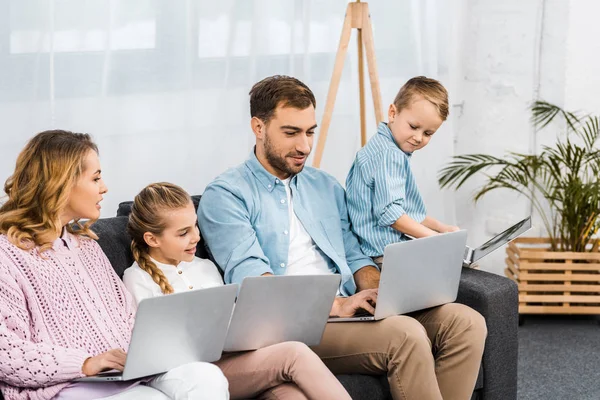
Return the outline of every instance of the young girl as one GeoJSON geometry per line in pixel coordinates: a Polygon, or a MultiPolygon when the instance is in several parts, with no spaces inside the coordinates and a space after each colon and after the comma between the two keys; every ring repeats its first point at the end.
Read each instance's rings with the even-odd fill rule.
{"type": "MultiPolygon", "coordinates": [[[[223,281],[216,267],[211,261],[195,257],[196,247],[200,239],[195,209],[190,197],[181,187],[167,183],[156,183],[146,187],[135,197],[128,223],[128,231],[132,239],[131,248],[136,262],[124,272],[124,282],[137,301],[154,296],[223,285],[223,281]]],[[[317,356],[304,343],[287,342],[248,352],[227,354],[215,364],[221,368],[228,380],[232,399],[254,397],[284,399],[307,399],[330,400],[351,399],[344,388],[317,356]]]]}
{"type": "Polygon", "coordinates": [[[109,396],[113,399],[151,399],[180,398],[228,399],[227,382],[221,371],[211,363],[193,363],[179,367],[155,378],[131,382],[104,382],[94,383],[72,382],[76,378],[93,375],[108,369],[123,370],[135,314],[135,304],[96,241],[90,226],[100,215],[100,203],[107,189],[102,179],[97,148],[89,135],[56,130],[43,132],[32,138],[18,157],[14,173],[6,182],[4,189],[9,198],[0,209],[0,389],[6,400],[21,399],[97,399],[109,396]],[[80,218],[91,220],[83,225],[79,223],[80,218]]]}

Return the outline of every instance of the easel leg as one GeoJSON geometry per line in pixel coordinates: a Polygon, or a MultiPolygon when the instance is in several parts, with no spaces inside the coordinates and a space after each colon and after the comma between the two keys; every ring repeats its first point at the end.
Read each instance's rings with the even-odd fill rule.
{"type": "Polygon", "coordinates": [[[371,87],[371,92],[373,99],[374,108],[377,125],[384,120],[381,100],[381,93],[376,63],[375,50],[371,20],[369,12],[363,12],[363,41],[364,43],[371,87]]]}
{"type": "Polygon", "coordinates": [[[319,131],[319,137],[313,163],[314,167],[319,168],[321,161],[328,131],[331,120],[337,93],[343,69],[345,59],[351,34],[351,26],[352,12],[349,4],[347,9],[336,58],[333,72],[329,88],[322,121],[319,131]]]}
{"type": "Polygon", "coordinates": [[[363,38],[362,32],[362,28],[357,29],[358,60],[359,88],[359,99],[360,121],[361,147],[366,144],[366,113],[365,98],[364,75],[363,38]]]}
{"type": "Polygon", "coordinates": [[[377,125],[383,120],[383,111],[381,105],[381,94],[375,58],[374,42],[371,22],[367,3],[362,3],[358,0],[354,3],[349,3],[347,8],[331,81],[326,102],[313,164],[314,167],[319,168],[322,158],[328,131],[330,125],[336,97],[340,81],[352,29],[356,28],[358,32],[358,58],[361,134],[361,146],[366,145],[366,126],[364,81],[363,44],[366,57],[377,125]]]}

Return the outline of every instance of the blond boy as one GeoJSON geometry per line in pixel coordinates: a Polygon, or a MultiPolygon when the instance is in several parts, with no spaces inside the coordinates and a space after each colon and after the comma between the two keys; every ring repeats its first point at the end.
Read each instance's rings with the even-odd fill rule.
{"type": "Polygon", "coordinates": [[[409,164],[412,153],[425,147],[448,116],[448,95],[446,89],[436,80],[420,76],[411,79],[401,88],[388,111],[388,123],[383,122],[379,124],[377,133],[357,154],[346,181],[348,211],[355,232],[359,238],[362,251],[380,264],[385,246],[391,243],[407,240],[407,235],[418,238],[459,230],[456,226],[447,225],[427,215],[425,206],[418,189],[409,164]]]}

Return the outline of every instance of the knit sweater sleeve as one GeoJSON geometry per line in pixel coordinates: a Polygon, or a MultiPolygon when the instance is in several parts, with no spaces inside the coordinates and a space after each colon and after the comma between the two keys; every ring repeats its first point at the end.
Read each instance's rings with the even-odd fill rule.
{"type": "Polygon", "coordinates": [[[30,322],[31,314],[28,309],[26,296],[20,288],[16,278],[19,272],[7,262],[0,257],[0,381],[15,387],[26,388],[39,388],[71,380],[83,376],[81,369],[84,361],[90,356],[86,351],[55,346],[49,343],[35,342],[31,339],[30,322]]]}

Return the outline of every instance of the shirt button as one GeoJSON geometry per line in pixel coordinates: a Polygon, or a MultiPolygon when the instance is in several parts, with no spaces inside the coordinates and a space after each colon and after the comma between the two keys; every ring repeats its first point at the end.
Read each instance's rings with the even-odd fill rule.
{"type": "Polygon", "coordinates": [[[179,270],[178,273],[178,274],[182,274],[183,271],[179,270]]]}
{"type": "Polygon", "coordinates": [[[281,199],[280,201],[282,205],[283,204],[285,203],[285,199],[281,199]]]}
{"type": "Polygon", "coordinates": [[[273,186],[270,184],[269,183],[268,188],[271,188],[273,186]]]}
{"type": "Polygon", "coordinates": [[[289,232],[286,230],[282,233],[284,233],[284,235],[288,235],[289,232]]]}
{"type": "Polygon", "coordinates": [[[277,180],[276,178],[275,183],[278,184],[279,182],[278,178],[277,180]]]}
{"type": "Polygon", "coordinates": [[[193,286],[191,285],[190,284],[189,289],[193,289],[193,286]]]}
{"type": "Polygon", "coordinates": [[[286,267],[285,266],[285,263],[281,263],[280,266],[282,268],[286,267]]]}

